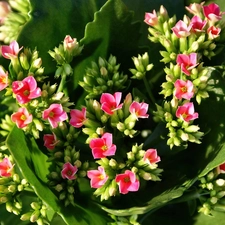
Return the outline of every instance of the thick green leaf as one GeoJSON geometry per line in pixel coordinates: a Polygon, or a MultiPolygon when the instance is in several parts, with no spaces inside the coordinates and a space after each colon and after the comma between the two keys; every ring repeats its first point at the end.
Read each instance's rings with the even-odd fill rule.
{"type": "MultiPolygon", "coordinates": [[[[7,139],[7,145],[12,155],[15,160],[15,162],[20,169],[24,177],[28,180],[38,197],[47,204],[49,208],[56,212],[62,217],[66,224],[71,225],[87,225],[91,224],[96,225],[105,225],[105,218],[98,214],[97,214],[88,208],[84,208],[78,205],[74,207],[70,207],[69,209],[65,208],[51,190],[47,186],[44,182],[40,180],[35,172],[34,168],[34,164],[40,160],[36,158],[42,155],[42,154],[38,148],[32,149],[29,148],[29,141],[24,134],[22,130],[18,129],[16,125],[9,135],[7,139]],[[35,151],[35,156],[33,155],[32,151],[35,151]]],[[[43,165],[47,162],[44,161],[42,165],[43,165]]]]}

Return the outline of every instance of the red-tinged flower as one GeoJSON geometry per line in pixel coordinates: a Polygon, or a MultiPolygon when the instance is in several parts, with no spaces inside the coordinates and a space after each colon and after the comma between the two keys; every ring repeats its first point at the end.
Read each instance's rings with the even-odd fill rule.
{"type": "Polygon", "coordinates": [[[64,39],[63,43],[64,49],[69,51],[73,51],[74,47],[75,49],[77,45],[77,40],[76,38],[72,38],[70,35],[66,35],[66,37],[64,39]]]}
{"type": "Polygon", "coordinates": [[[58,141],[55,134],[54,133],[52,134],[45,134],[44,137],[43,135],[44,145],[47,149],[52,150],[56,147],[55,146],[58,142],[58,141]]]}
{"type": "Polygon", "coordinates": [[[225,163],[224,163],[220,165],[219,168],[220,173],[225,173],[225,163]]]}
{"type": "Polygon", "coordinates": [[[0,91],[4,89],[8,86],[8,73],[3,70],[1,66],[0,69],[0,91]]]}
{"type": "Polygon", "coordinates": [[[136,119],[141,118],[148,118],[149,116],[149,114],[147,114],[148,108],[148,104],[143,102],[141,103],[135,101],[133,102],[132,103],[129,108],[130,113],[134,115],[135,115],[136,119]]]}
{"type": "Polygon", "coordinates": [[[208,38],[210,39],[214,39],[218,37],[219,37],[221,30],[220,28],[214,26],[210,26],[207,30],[208,38]]]}
{"type": "Polygon", "coordinates": [[[74,180],[76,178],[75,174],[76,174],[78,170],[77,166],[74,166],[70,163],[68,162],[64,164],[63,167],[62,172],[61,170],[61,175],[63,179],[74,180]]]}
{"type": "Polygon", "coordinates": [[[5,177],[10,177],[12,174],[13,166],[9,159],[8,158],[4,158],[2,161],[1,163],[0,161],[0,176],[5,177]]]}
{"type": "Polygon", "coordinates": [[[187,26],[187,25],[184,21],[180,20],[179,20],[173,28],[171,28],[174,33],[178,38],[185,37],[189,36],[190,34],[190,32],[192,25],[187,26]]]}
{"type": "Polygon", "coordinates": [[[194,86],[192,82],[188,80],[186,81],[178,79],[174,84],[175,88],[175,97],[179,99],[183,99],[182,98],[189,100],[193,97],[194,93],[194,86]]]}
{"type": "Polygon", "coordinates": [[[136,177],[135,173],[129,170],[126,170],[124,174],[120,174],[116,175],[115,181],[118,183],[119,187],[119,192],[122,194],[127,194],[129,192],[133,192],[138,191],[140,184],[139,180],[136,177]]]}
{"type": "Polygon", "coordinates": [[[73,126],[77,128],[78,128],[82,127],[84,122],[86,119],[86,108],[84,107],[83,106],[81,111],[76,109],[70,111],[70,114],[71,118],[69,123],[73,126]]]}
{"type": "Polygon", "coordinates": [[[197,53],[190,53],[189,55],[183,54],[178,54],[176,61],[177,63],[181,68],[182,72],[186,74],[186,75],[190,75],[190,70],[191,70],[198,65],[197,60],[197,53]]]}
{"type": "Polygon", "coordinates": [[[157,150],[155,149],[148,149],[145,153],[144,158],[143,158],[146,163],[150,165],[153,164],[154,164],[161,161],[160,157],[157,155],[157,150]]]}
{"type": "Polygon", "coordinates": [[[195,112],[194,108],[194,104],[192,102],[188,102],[181,106],[178,106],[178,108],[176,112],[176,116],[187,122],[191,121],[189,120],[193,120],[197,118],[198,118],[198,113],[195,112]]]}
{"type": "Polygon", "coordinates": [[[19,128],[23,128],[25,127],[32,122],[33,118],[32,114],[29,114],[28,110],[25,108],[19,108],[17,112],[12,114],[11,116],[11,120],[15,123],[16,123],[17,127],[19,128]]]}
{"type": "Polygon", "coordinates": [[[120,104],[122,94],[121,92],[117,92],[113,94],[114,95],[107,93],[103,93],[101,96],[100,101],[101,105],[101,109],[106,113],[110,115],[112,115],[114,112],[115,111],[121,108],[122,108],[123,103],[120,104]]]}
{"type": "Polygon", "coordinates": [[[116,145],[112,143],[112,134],[108,133],[104,133],[101,138],[95,138],[91,140],[89,145],[92,150],[92,154],[94,158],[94,159],[99,158],[105,158],[107,156],[111,156],[115,155],[116,149],[116,145]]]}
{"type": "Polygon", "coordinates": [[[90,183],[92,188],[99,188],[103,186],[106,182],[108,180],[108,176],[107,176],[103,167],[99,165],[98,170],[91,170],[87,171],[87,177],[91,179],[90,183]]]}
{"type": "Polygon", "coordinates": [[[203,12],[206,18],[208,18],[210,21],[215,22],[216,22],[222,19],[222,14],[223,14],[225,13],[220,11],[220,8],[217,4],[213,3],[212,3],[207,6],[203,6],[203,12]]]}
{"type": "Polygon", "coordinates": [[[19,48],[19,44],[15,41],[12,41],[9,46],[5,45],[2,45],[1,48],[1,52],[3,57],[7,59],[9,59],[16,58],[19,52],[22,48],[23,47],[19,48]]]}
{"type": "Polygon", "coordinates": [[[51,104],[49,108],[43,111],[42,118],[46,120],[47,118],[49,122],[52,127],[52,128],[56,128],[58,126],[58,122],[61,122],[67,120],[68,117],[66,112],[63,109],[62,105],[60,104],[51,104]]]}
{"type": "Polygon", "coordinates": [[[37,88],[37,83],[34,77],[33,76],[29,76],[20,81],[14,81],[12,84],[12,88],[13,92],[16,96],[17,101],[22,104],[23,104],[27,103],[33,99],[37,98],[41,96],[41,90],[38,86],[37,88]]]}
{"type": "Polygon", "coordinates": [[[149,25],[152,26],[154,26],[158,24],[158,19],[157,14],[155,10],[154,9],[152,13],[145,13],[145,17],[144,22],[149,25]]]}
{"type": "Polygon", "coordinates": [[[198,16],[194,16],[191,20],[190,25],[191,23],[193,32],[203,32],[204,30],[205,24],[206,26],[207,21],[204,20],[204,21],[199,17],[198,16]]]}

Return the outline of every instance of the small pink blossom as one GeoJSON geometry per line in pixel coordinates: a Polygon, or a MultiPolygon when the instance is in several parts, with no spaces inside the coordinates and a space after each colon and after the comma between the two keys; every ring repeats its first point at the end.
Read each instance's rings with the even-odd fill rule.
{"type": "Polygon", "coordinates": [[[4,1],[0,1],[0,25],[3,25],[5,20],[6,19],[8,14],[10,13],[11,9],[11,8],[8,2],[4,1]]]}
{"type": "Polygon", "coordinates": [[[99,188],[103,186],[106,182],[108,180],[108,176],[107,176],[103,167],[99,165],[98,170],[91,170],[87,171],[87,177],[91,179],[90,183],[92,188],[99,188]]]}
{"type": "Polygon", "coordinates": [[[116,149],[116,145],[112,143],[112,134],[110,133],[104,133],[102,137],[100,138],[95,138],[91,140],[89,145],[92,150],[92,154],[94,158],[94,159],[99,158],[105,158],[107,156],[111,156],[115,155],[116,149]]]}
{"type": "Polygon", "coordinates": [[[103,93],[101,96],[100,101],[101,105],[101,109],[106,113],[110,115],[112,115],[114,112],[115,111],[122,108],[123,103],[120,104],[122,94],[121,92],[117,92],[113,94],[114,95],[107,93],[103,93]]]}
{"type": "Polygon", "coordinates": [[[60,104],[51,104],[49,108],[43,111],[42,118],[46,120],[47,118],[49,122],[52,127],[55,128],[58,126],[58,122],[61,122],[67,120],[68,117],[66,112],[63,109],[62,105],[60,104]]]}
{"type": "Polygon", "coordinates": [[[182,72],[186,74],[186,75],[190,75],[190,70],[191,70],[198,65],[197,60],[197,53],[190,53],[189,55],[187,54],[178,54],[176,61],[177,63],[181,68],[182,72]]]}
{"type": "Polygon", "coordinates": [[[17,127],[19,128],[23,128],[25,127],[32,122],[33,118],[31,113],[30,115],[26,108],[19,108],[17,112],[12,114],[11,116],[11,120],[15,123],[16,123],[17,127]]]}
{"type": "Polygon", "coordinates": [[[33,76],[29,76],[20,81],[14,81],[12,84],[12,88],[13,92],[16,96],[17,101],[22,104],[23,104],[27,103],[33,99],[41,96],[41,90],[38,86],[37,88],[37,83],[34,77],[33,76]]]}
{"type": "Polygon", "coordinates": [[[2,161],[1,163],[0,161],[0,176],[5,177],[10,177],[12,174],[13,166],[9,159],[8,158],[4,158],[2,161]]]}
{"type": "Polygon", "coordinates": [[[1,66],[0,69],[0,91],[4,89],[8,86],[8,73],[3,70],[1,66]]]}
{"type": "Polygon", "coordinates": [[[225,13],[220,11],[220,8],[217,4],[213,3],[212,3],[207,6],[203,6],[203,11],[206,18],[207,18],[214,23],[215,22],[216,22],[222,19],[222,14],[223,14],[225,13]]]}
{"type": "Polygon", "coordinates": [[[158,24],[158,19],[157,14],[155,10],[154,9],[152,13],[145,13],[145,17],[144,22],[149,25],[152,26],[154,26],[158,24]]]}
{"type": "Polygon", "coordinates": [[[1,48],[1,52],[3,57],[7,59],[9,59],[16,58],[19,52],[22,48],[23,47],[19,48],[19,44],[15,41],[12,41],[9,46],[5,45],[2,45],[1,48]]]}
{"type": "Polygon", "coordinates": [[[76,38],[72,38],[70,35],[66,35],[65,39],[64,37],[63,45],[65,50],[72,51],[77,45],[77,40],[76,38]]]}
{"type": "Polygon", "coordinates": [[[77,128],[78,128],[82,127],[84,122],[86,119],[86,108],[84,107],[83,106],[81,111],[76,109],[70,111],[70,114],[71,118],[69,123],[73,126],[77,128]]]}
{"type": "Polygon", "coordinates": [[[122,194],[126,194],[130,191],[133,192],[138,191],[140,184],[139,180],[136,177],[135,173],[129,170],[126,170],[124,174],[120,174],[116,175],[115,181],[118,183],[119,187],[119,192],[122,194]]]}
{"type": "Polygon", "coordinates": [[[204,30],[205,24],[206,26],[207,21],[204,20],[204,21],[199,17],[198,16],[194,16],[191,20],[190,25],[191,23],[193,32],[203,32],[204,30]]]}
{"type": "Polygon", "coordinates": [[[58,141],[55,134],[54,133],[52,134],[45,134],[44,137],[43,135],[44,145],[47,149],[52,150],[56,147],[55,146],[58,142],[58,141]]]}
{"type": "Polygon", "coordinates": [[[187,25],[184,21],[180,20],[179,20],[173,28],[171,28],[174,33],[178,38],[185,37],[189,36],[190,34],[190,32],[192,25],[187,26],[187,25]]]}
{"type": "Polygon", "coordinates": [[[152,164],[154,164],[162,160],[160,158],[157,154],[157,150],[155,149],[148,149],[145,153],[144,158],[143,158],[145,162],[151,165],[152,164]]]}
{"type": "Polygon", "coordinates": [[[130,113],[134,115],[135,115],[136,119],[141,118],[147,118],[150,116],[147,114],[148,108],[148,104],[143,102],[141,103],[135,101],[133,102],[132,103],[129,108],[130,113]]]}
{"type": "Polygon", "coordinates": [[[219,35],[221,31],[221,29],[217,27],[213,26],[210,26],[207,30],[208,38],[211,39],[211,40],[216,38],[220,36],[219,35]]]}
{"type": "Polygon", "coordinates": [[[61,175],[63,179],[74,180],[76,178],[75,174],[76,174],[78,170],[77,166],[74,166],[70,163],[68,162],[64,164],[63,167],[62,172],[61,170],[61,175]]]}
{"type": "Polygon", "coordinates": [[[188,102],[181,106],[178,106],[178,108],[176,112],[176,117],[180,118],[185,121],[188,122],[191,120],[193,120],[197,118],[198,118],[198,112],[197,114],[194,110],[194,104],[192,102],[188,102]]]}
{"type": "Polygon", "coordinates": [[[186,81],[178,79],[174,84],[175,88],[175,97],[179,99],[183,99],[182,98],[189,100],[193,97],[194,93],[194,86],[192,82],[188,80],[186,81]]]}
{"type": "Polygon", "coordinates": [[[185,7],[189,12],[195,15],[201,15],[202,9],[202,5],[203,7],[204,2],[203,2],[199,4],[197,3],[193,3],[188,6],[185,7]]]}

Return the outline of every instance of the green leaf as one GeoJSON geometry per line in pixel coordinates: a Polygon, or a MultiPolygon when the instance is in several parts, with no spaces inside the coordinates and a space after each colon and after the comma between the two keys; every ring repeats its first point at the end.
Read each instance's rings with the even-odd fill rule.
{"type": "MultiPolygon", "coordinates": [[[[36,158],[43,155],[42,154],[35,144],[30,145],[30,140],[27,139],[23,131],[15,126],[9,135],[6,142],[8,147],[11,154],[15,160],[16,165],[20,168],[22,174],[29,182],[37,195],[41,200],[47,204],[49,208],[58,213],[63,219],[66,224],[71,225],[87,225],[91,224],[96,225],[105,225],[106,219],[99,214],[95,213],[95,211],[88,208],[84,208],[79,205],[72,207],[68,208],[64,207],[58,199],[42,180],[37,176],[35,168],[36,161],[37,159],[37,165],[41,167],[39,159],[36,158]],[[30,149],[30,146],[32,146],[36,149],[30,149]],[[33,153],[35,150],[35,154],[33,153]]],[[[42,174],[41,170],[42,169],[38,170],[38,175],[42,174]]],[[[45,161],[41,163],[43,166],[46,162],[45,161]]],[[[95,207],[92,205],[93,209],[95,207]]]]}

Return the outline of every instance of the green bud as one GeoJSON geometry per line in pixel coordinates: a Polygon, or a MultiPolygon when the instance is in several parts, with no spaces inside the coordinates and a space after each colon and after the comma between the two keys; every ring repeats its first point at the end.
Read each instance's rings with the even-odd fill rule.
{"type": "Polygon", "coordinates": [[[25,52],[21,52],[20,56],[19,57],[20,62],[22,67],[23,67],[24,70],[28,70],[30,67],[26,54],[23,53],[25,52]]]}
{"type": "Polygon", "coordinates": [[[36,222],[38,220],[40,213],[39,211],[34,211],[31,215],[30,220],[32,223],[36,222]]]}
{"type": "Polygon", "coordinates": [[[37,210],[41,208],[39,207],[41,207],[39,203],[35,202],[33,202],[30,204],[32,209],[37,210]]]}
{"type": "Polygon", "coordinates": [[[0,203],[5,203],[9,200],[8,197],[4,196],[0,196],[0,203]]]}
{"type": "Polygon", "coordinates": [[[19,218],[23,221],[31,220],[30,219],[30,218],[32,214],[32,212],[29,212],[24,214],[19,218]]]}
{"type": "Polygon", "coordinates": [[[13,181],[17,183],[20,183],[20,178],[18,174],[14,174],[13,177],[13,181]]]}
{"type": "Polygon", "coordinates": [[[13,184],[8,186],[8,191],[12,193],[15,193],[17,190],[17,186],[13,184]]]}
{"type": "Polygon", "coordinates": [[[225,186],[225,180],[223,179],[217,179],[215,183],[216,183],[216,185],[220,187],[225,186]]]}

